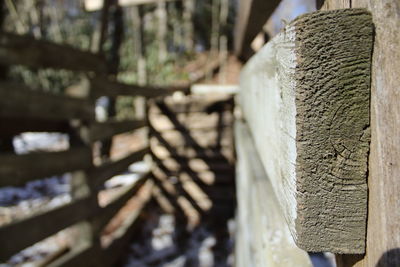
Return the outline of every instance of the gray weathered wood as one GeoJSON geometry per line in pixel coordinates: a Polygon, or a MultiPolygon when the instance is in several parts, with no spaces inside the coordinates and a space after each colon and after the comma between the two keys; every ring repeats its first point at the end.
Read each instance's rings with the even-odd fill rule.
{"type": "Polygon", "coordinates": [[[90,172],[90,176],[92,180],[96,187],[100,186],[106,181],[112,177],[128,169],[129,166],[133,163],[142,160],[145,155],[149,152],[149,148],[145,147],[134,152],[124,158],[114,162],[107,163],[95,168],[90,172]]]}
{"type": "Polygon", "coordinates": [[[240,0],[239,3],[238,14],[235,27],[235,52],[238,57],[247,60],[252,54],[251,44],[254,39],[262,30],[262,28],[266,22],[280,2],[280,0],[271,0],[267,1],[259,0],[240,0]]]}
{"type": "Polygon", "coordinates": [[[235,122],[235,129],[237,158],[236,172],[238,203],[238,231],[236,252],[237,266],[239,267],[256,266],[254,267],[274,266],[278,267],[283,266],[287,267],[292,266],[312,266],[309,258],[306,252],[297,247],[292,237],[272,187],[270,180],[264,169],[251,136],[247,125],[240,121],[235,122]]]}
{"type": "Polygon", "coordinates": [[[400,65],[400,15],[399,0],[386,0],[382,1],[368,0],[326,0],[323,9],[358,7],[367,8],[372,14],[375,31],[374,46],[372,58],[371,85],[371,149],[369,157],[368,198],[368,217],[366,254],[362,255],[363,259],[350,256],[344,261],[348,264],[337,266],[378,267],[400,266],[400,237],[398,233],[400,228],[400,204],[399,200],[400,184],[400,139],[397,138],[400,126],[400,95],[398,89],[400,85],[399,71],[400,65]],[[349,257],[353,258],[350,264],[349,257]]]}
{"type": "Polygon", "coordinates": [[[102,73],[106,72],[106,67],[105,63],[101,58],[94,54],[71,47],[66,45],[62,45],[42,40],[38,40],[26,35],[23,36],[10,33],[1,32],[0,35],[0,63],[6,65],[10,65],[14,64],[19,65],[23,65],[35,68],[47,68],[66,69],[74,71],[80,71],[102,73]]]}
{"type": "Polygon", "coordinates": [[[69,150],[60,152],[50,152],[32,153],[23,155],[9,154],[0,154],[0,186],[20,186],[29,181],[42,178],[46,178],[57,174],[90,168],[92,163],[91,156],[91,149],[84,147],[79,148],[73,148],[69,150]]]}
{"type": "MultiPolygon", "coordinates": [[[[139,120],[117,121],[111,121],[113,120],[99,123],[94,123],[89,125],[87,134],[86,138],[91,142],[102,140],[113,137],[115,135],[123,133],[137,129],[145,126],[146,124],[144,120],[139,120]]],[[[87,133],[82,133],[85,135],[87,133]]]]}
{"type": "Polygon", "coordinates": [[[58,95],[51,94],[32,90],[21,84],[10,82],[0,82],[0,117],[8,117],[33,118],[49,120],[60,120],[79,119],[94,120],[95,113],[94,106],[87,100],[80,99],[58,95]]]}
{"type": "Polygon", "coordinates": [[[340,253],[363,253],[365,249],[366,218],[367,208],[367,164],[370,138],[369,125],[370,72],[373,28],[371,15],[363,9],[347,9],[327,12],[316,12],[301,16],[291,23],[256,55],[249,62],[241,74],[241,85],[240,100],[244,114],[249,124],[268,177],[269,176],[283,209],[291,231],[298,245],[305,250],[314,251],[328,251],[340,253]]]}
{"type": "Polygon", "coordinates": [[[120,83],[101,76],[99,76],[90,80],[91,84],[91,92],[93,97],[104,96],[118,96],[120,95],[135,96],[156,97],[170,94],[177,91],[181,91],[185,92],[189,90],[189,86],[178,87],[174,86],[166,87],[144,86],[129,84],[120,83]]]}
{"type": "Polygon", "coordinates": [[[14,254],[23,249],[65,228],[86,218],[90,215],[91,209],[91,198],[83,198],[66,205],[38,215],[0,227],[0,239],[2,242],[0,253],[0,260],[2,261],[6,260],[14,254]]]}

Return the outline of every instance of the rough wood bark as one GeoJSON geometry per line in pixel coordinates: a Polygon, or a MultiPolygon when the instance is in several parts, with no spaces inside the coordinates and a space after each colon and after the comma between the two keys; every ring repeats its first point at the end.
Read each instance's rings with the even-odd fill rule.
{"type": "Polygon", "coordinates": [[[302,248],[309,251],[328,251],[340,253],[363,253],[365,248],[365,230],[367,207],[367,165],[369,146],[369,128],[370,66],[372,46],[372,26],[371,15],[363,9],[349,9],[336,11],[310,13],[297,18],[259,52],[247,65],[241,75],[241,91],[240,96],[245,116],[248,121],[268,176],[272,178],[272,183],[284,210],[289,226],[297,244],[302,248]]]}

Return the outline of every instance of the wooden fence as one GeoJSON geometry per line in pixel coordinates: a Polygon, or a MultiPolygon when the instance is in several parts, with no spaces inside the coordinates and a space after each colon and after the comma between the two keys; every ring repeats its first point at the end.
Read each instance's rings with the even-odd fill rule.
{"type": "Polygon", "coordinates": [[[115,135],[145,127],[146,122],[142,120],[116,121],[111,119],[100,123],[95,118],[95,99],[99,96],[116,96],[121,95],[153,97],[167,94],[185,88],[154,88],[118,83],[105,75],[106,63],[96,55],[66,46],[8,33],[0,33],[0,65],[23,65],[35,68],[51,68],[85,72],[90,78],[89,94],[85,97],[79,98],[36,91],[24,85],[5,81],[1,82],[0,99],[1,137],[11,137],[23,132],[61,132],[70,134],[70,149],[58,152],[44,152],[19,155],[9,152],[0,152],[0,186],[21,186],[30,181],[64,173],[73,173],[72,178],[73,189],[71,203],[4,225],[0,227],[0,239],[2,243],[0,251],[0,261],[4,261],[20,251],[70,226],[76,226],[84,231],[69,252],[54,260],[49,266],[110,266],[116,261],[122,252],[121,248],[127,243],[134,230],[141,222],[140,211],[149,196],[143,197],[138,209],[125,218],[122,231],[111,243],[105,246],[101,244],[101,234],[104,228],[136,193],[145,186],[149,192],[152,184],[148,179],[150,173],[141,173],[140,178],[104,207],[98,204],[98,194],[105,182],[112,177],[127,170],[132,163],[143,160],[149,149],[147,144],[121,159],[113,161],[109,159],[96,167],[93,162],[93,142],[109,139],[115,135]]]}

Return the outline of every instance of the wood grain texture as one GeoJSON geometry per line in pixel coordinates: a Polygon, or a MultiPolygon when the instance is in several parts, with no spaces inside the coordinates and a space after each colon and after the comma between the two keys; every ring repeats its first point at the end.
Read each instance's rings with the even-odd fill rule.
{"type": "Polygon", "coordinates": [[[361,9],[349,9],[337,11],[316,12],[301,16],[290,24],[255,56],[249,61],[241,75],[241,86],[240,99],[245,116],[248,121],[264,166],[285,213],[289,226],[297,244],[302,248],[309,251],[328,251],[340,253],[363,253],[365,248],[365,230],[367,207],[367,164],[369,148],[369,108],[370,86],[370,66],[372,46],[372,21],[369,13],[361,9]]]}
{"type": "Polygon", "coordinates": [[[293,266],[312,266],[310,259],[306,252],[298,248],[295,243],[286,224],[284,216],[280,208],[269,178],[264,169],[253,141],[248,127],[244,122],[236,121],[235,126],[236,145],[238,158],[237,163],[236,174],[238,195],[238,224],[239,232],[236,251],[237,263],[237,267],[257,266],[261,267],[268,266],[284,266],[288,267],[293,266]]]}
{"type": "Polygon", "coordinates": [[[27,35],[22,35],[24,36],[4,32],[0,32],[0,63],[6,65],[10,65],[14,64],[19,65],[23,65],[34,68],[48,68],[65,69],[75,71],[93,72],[100,73],[105,73],[106,69],[106,63],[98,56],[89,52],[83,51],[66,45],[62,45],[42,40],[37,40],[27,35]]]}
{"type": "Polygon", "coordinates": [[[93,104],[86,100],[69,97],[36,91],[26,87],[24,85],[12,82],[0,82],[0,116],[3,117],[19,118],[32,119],[32,118],[46,120],[60,120],[79,119],[94,120],[95,116],[95,110],[93,104]]]}
{"type": "Polygon", "coordinates": [[[42,178],[47,178],[51,176],[68,172],[90,168],[92,163],[91,154],[92,153],[90,149],[86,147],[79,148],[73,148],[69,150],[60,152],[50,152],[32,153],[23,155],[7,154],[0,154],[0,186],[20,186],[29,181],[42,178]]]}
{"type": "MultiPolygon", "coordinates": [[[[400,31],[400,3],[396,0],[384,0],[380,1],[370,0],[351,0],[351,7],[367,8],[372,14],[375,30],[375,40],[372,58],[371,96],[371,149],[369,159],[369,170],[368,185],[369,191],[367,237],[367,244],[365,257],[356,263],[346,262],[340,266],[359,266],[378,267],[400,266],[400,204],[399,200],[400,184],[400,167],[398,163],[400,158],[400,140],[397,138],[400,126],[400,96],[398,92],[400,85],[399,73],[400,65],[400,31]]],[[[326,0],[323,9],[331,9],[331,2],[339,2],[335,0],[326,0]]]]}

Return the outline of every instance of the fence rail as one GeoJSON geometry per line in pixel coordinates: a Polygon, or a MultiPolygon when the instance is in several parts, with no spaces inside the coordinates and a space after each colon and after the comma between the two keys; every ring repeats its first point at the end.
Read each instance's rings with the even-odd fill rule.
{"type": "Polygon", "coordinates": [[[158,88],[124,84],[111,80],[105,75],[107,71],[105,61],[97,55],[67,46],[35,39],[31,37],[1,32],[0,37],[0,65],[23,65],[33,68],[50,68],[86,72],[90,77],[89,94],[82,98],[75,98],[63,95],[57,95],[34,90],[25,85],[7,81],[0,81],[0,114],[1,138],[10,138],[24,132],[58,132],[70,134],[70,147],[67,151],[49,152],[37,152],[21,155],[10,152],[0,152],[0,186],[21,186],[30,181],[71,172],[73,188],[78,183],[78,188],[73,189],[71,202],[53,209],[7,224],[0,226],[0,240],[8,240],[2,246],[0,252],[0,262],[6,261],[16,253],[71,226],[78,227],[83,222],[90,223],[83,238],[85,242],[77,242],[77,246],[49,262],[49,266],[88,266],[91,262],[97,266],[108,266],[115,262],[118,250],[128,242],[134,232],[142,222],[137,220],[149,198],[123,222],[123,229],[118,231],[118,237],[109,245],[104,248],[100,242],[103,229],[118,213],[130,199],[137,197],[137,193],[146,185],[150,186],[149,193],[152,187],[148,173],[142,174],[136,182],[126,187],[125,191],[104,207],[100,207],[97,195],[105,182],[114,176],[127,170],[131,164],[142,160],[150,149],[145,145],[120,160],[107,162],[95,167],[93,163],[93,146],[96,141],[110,140],[115,135],[136,130],[146,126],[144,120],[133,120],[119,121],[111,119],[105,122],[96,122],[94,100],[98,96],[138,95],[148,97],[154,97],[172,93],[177,90],[186,90],[186,88],[158,88]]]}

